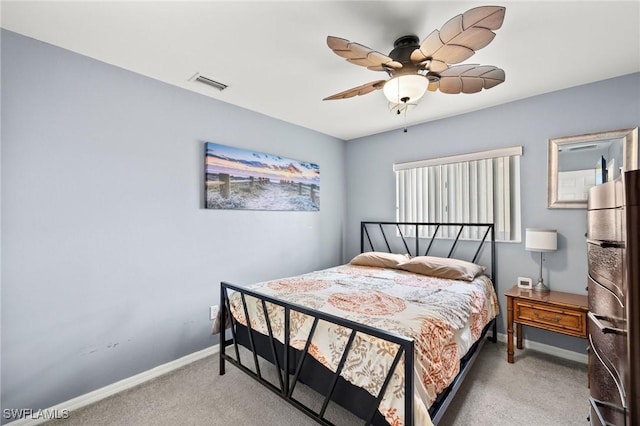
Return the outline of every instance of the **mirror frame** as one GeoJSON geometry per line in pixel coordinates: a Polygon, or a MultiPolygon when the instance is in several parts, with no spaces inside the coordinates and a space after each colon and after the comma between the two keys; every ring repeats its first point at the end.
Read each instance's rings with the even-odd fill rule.
{"type": "Polygon", "coordinates": [[[549,139],[548,150],[548,185],[547,208],[562,208],[587,209],[587,200],[580,200],[558,201],[558,151],[561,146],[571,144],[604,140],[623,138],[623,171],[634,170],[638,168],[638,128],[632,128],[572,136],[555,138],[549,139]]]}

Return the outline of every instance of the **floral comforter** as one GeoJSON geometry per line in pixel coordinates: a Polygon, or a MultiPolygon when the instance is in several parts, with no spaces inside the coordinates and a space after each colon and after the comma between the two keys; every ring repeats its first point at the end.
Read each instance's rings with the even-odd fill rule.
{"type": "MultiPolygon", "coordinates": [[[[294,277],[258,283],[247,287],[261,293],[414,339],[414,416],[416,424],[432,425],[427,411],[438,394],[448,386],[459,371],[459,360],[479,337],[484,327],[498,312],[497,298],[490,280],[483,275],[470,282],[431,277],[398,270],[363,266],[343,265],[294,277]]],[[[358,332],[341,374],[345,379],[377,396],[398,349],[396,345],[358,332]]],[[[310,354],[330,370],[335,371],[351,331],[346,328],[320,321],[317,327],[309,350],[310,354]]],[[[392,426],[404,425],[404,366],[401,360],[378,409],[392,426]]],[[[311,317],[292,310],[290,321],[290,345],[303,350],[313,322],[311,317]]],[[[262,304],[253,297],[245,296],[252,328],[268,336],[262,304]]],[[[267,310],[273,333],[280,342],[284,342],[283,308],[267,302],[267,310]]],[[[240,323],[247,325],[239,293],[233,293],[230,299],[231,313],[240,323]]]]}

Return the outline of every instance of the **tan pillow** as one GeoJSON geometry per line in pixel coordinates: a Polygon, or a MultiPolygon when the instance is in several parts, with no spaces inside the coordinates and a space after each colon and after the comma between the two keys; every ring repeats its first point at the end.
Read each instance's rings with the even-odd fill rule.
{"type": "Polygon", "coordinates": [[[443,278],[460,280],[471,281],[478,275],[484,272],[485,267],[469,262],[457,259],[426,256],[419,256],[397,265],[397,269],[400,269],[419,274],[443,278]]]}
{"type": "Polygon", "coordinates": [[[390,268],[396,268],[399,263],[405,262],[409,259],[408,255],[380,252],[365,252],[356,256],[351,260],[350,264],[354,265],[390,268]]]}

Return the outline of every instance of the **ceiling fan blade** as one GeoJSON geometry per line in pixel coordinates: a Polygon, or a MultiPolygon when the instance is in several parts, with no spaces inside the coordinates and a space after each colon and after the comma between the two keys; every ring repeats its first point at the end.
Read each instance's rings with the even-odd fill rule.
{"type": "Polygon", "coordinates": [[[497,68],[490,72],[483,75],[482,77],[484,80],[484,88],[489,89],[496,86],[501,83],[505,81],[505,72],[501,69],[497,68]]]}
{"type": "Polygon", "coordinates": [[[402,64],[383,54],[358,43],[337,37],[327,36],[327,45],[338,55],[357,65],[368,67],[372,67],[377,70],[379,66],[383,71],[389,68],[394,69],[398,69],[402,68],[402,64]]]}
{"type": "Polygon", "coordinates": [[[494,66],[486,65],[460,65],[451,67],[444,71],[440,74],[439,89],[441,92],[449,94],[468,93],[476,93],[483,89],[489,89],[505,81],[505,74],[503,70],[494,66]]]}
{"type": "Polygon", "coordinates": [[[426,68],[431,71],[436,73],[440,73],[444,71],[450,67],[444,62],[437,60],[431,60],[429,66],[426,68]]]}
{"type": "Polygon", "coordinates": [[[484,82],[482,78],[474,77],[461,77],[462,83],[462,93],[467,93],[467,94],[480,92],[484,86],[484,82]]]}
{"type": "Polygon", "coordinates": [[[388,56],[384,55],[379,52],[371,50],[366,55],[361,57],[347,58],[347,61],[359,65],[364,66],[370,69],[379,67],[383,72],[388,68],[398,69],[403,67],[401,63],[392,60],[388,56]]]}
{"type": "MultiPolygon", "coordinates": [[[[444,43],[449,45],[453,44],[467,47],[475,52],[486,46],[494,39],[496,34],[491,29],[472,27],[468,29],[458,33],[448,41],[444,43]]],[[[441,37],[443,35],[441,31],[441,37]]]]}
{"type": "MultiPolygon", "coordinates": [[[[474,70],[482,66],[475,64],[465,64],[463,65],[459,65],[450,67],[446,70],[441,72],[440,75],[442,77],[446,77],[450,76],[455,77],[463,75],[468,75],[465,73],[470,73],[474,70]]],[[[495,67],[488,66],[492,68],[490,69],[495,69],[495,67]]],[[[483,72],[491,71],[487,69],[483,72]]],[[[476,74],[473,76],[478,76],[477,72],[476,74]]],[[[481,67],[486,67],[485,65],[481,67]]]]}
{"type": "Polygon", "coordinates": [[[464,61],[470,58],[475,52],[474,50],[464,46],[450,44],[446,44],[433,55],[433,59],[435,59],[448,64],[456,64],[464,61]]]}
{"type": "Polygon", "coordinates": [[[490,30],[497,30],[502,26],[505,14],[505,7],[499,6],[481,6],[469,10],[463,14],[463,28],[465,29],[472,27],[477,27],[486,28],[490,30]]]}
{"type": "Polygon", "coordinates": [[[505,8],[498,6],[484,6],[471,9],[463,14],[456,16],[444,24],[440,30],[433,31],[411,55],[412,62],[417,63],[429,59],[439,60],[448,64],[459,63],[469,58],[478,50],[489,44],[495,36],[494,30],[500,28],[504,20],[505,8]]]}
{"type": "Polygon", "coordinates": [[[455,77],[449,77],[447,78],[441,78],[439,82],[439,89],[442,93],[451,94],[458,94],[462,92],[462,82],[459,78],[455,77]]]}
{"type": "Polygon", "coordinates": [[[410,58],[413,63],[418,63],[431,58],[433,54],[444,45],[440,38],[439,31],[434,29],[424,40],[418,49],[415,49],[411,54],[410,58]]]}
{"type": "Polygon", "coordinates": [[[322,100],[331,100],[344,99],[362,95],[367,94],[375,90],[382,89],[387,80],[378,80],[359,86],[344,91],[325,98],[322,100]]]}

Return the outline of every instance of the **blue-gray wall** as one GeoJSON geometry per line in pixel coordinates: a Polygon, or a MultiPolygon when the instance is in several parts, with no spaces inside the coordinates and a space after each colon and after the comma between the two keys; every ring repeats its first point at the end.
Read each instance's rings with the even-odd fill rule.
{"type": "Polygon", "coordinates": [[[45,408],[214,344],[208,308],[219,300],[220,280],[244,284],[336,265],[342,260],[342,225],[345,203],[343,141],[193,93],[3,30],[2,36],[2,408],[45,408]],[[203,209],[203,141],[211,141],[314,162],[321,166],[321,212],[216,211],[203,209]]]}
{"type": "MultiPolygon", "coordinates": [[[[395,179],[392,166],[397,163],[518,145],[524,146],[524,154],[521,159],[521,187],[522,227],[548,227],[558,229],[558,251],[544,255],[545,279],[554,290],[585,294],[586,254],[585,242],[586,222],[585,210],[568,210],[546,209],[547,181],[547,155],[548,139],[558,137],[640,126],[640,72],[630,75],[542,95],[466,114],[411,127],[407,133],[397,130],[349,141],[346,146],[347,213],[345,260],[359,252],[359,221],[364,220],[391,220],[395,218],[395,179]]],[[[515,284],[518,276],[537,278],[539,270],[539,254],[525,251],[524,243],[501,243],[497,244],[498,284],[502,313],[506,313],[503,293],[515,284]]],[[[525,338],[584,353],[586,345],[584,340],[554,334],[525,327],[525,338]]],[[[508,90],[509,79],[496,89],[508,90]]],[[[434,108],[427,101],[418,108],[434,108]]],[[[499,325],[504,332],[506,314],[499,325]]]]}

